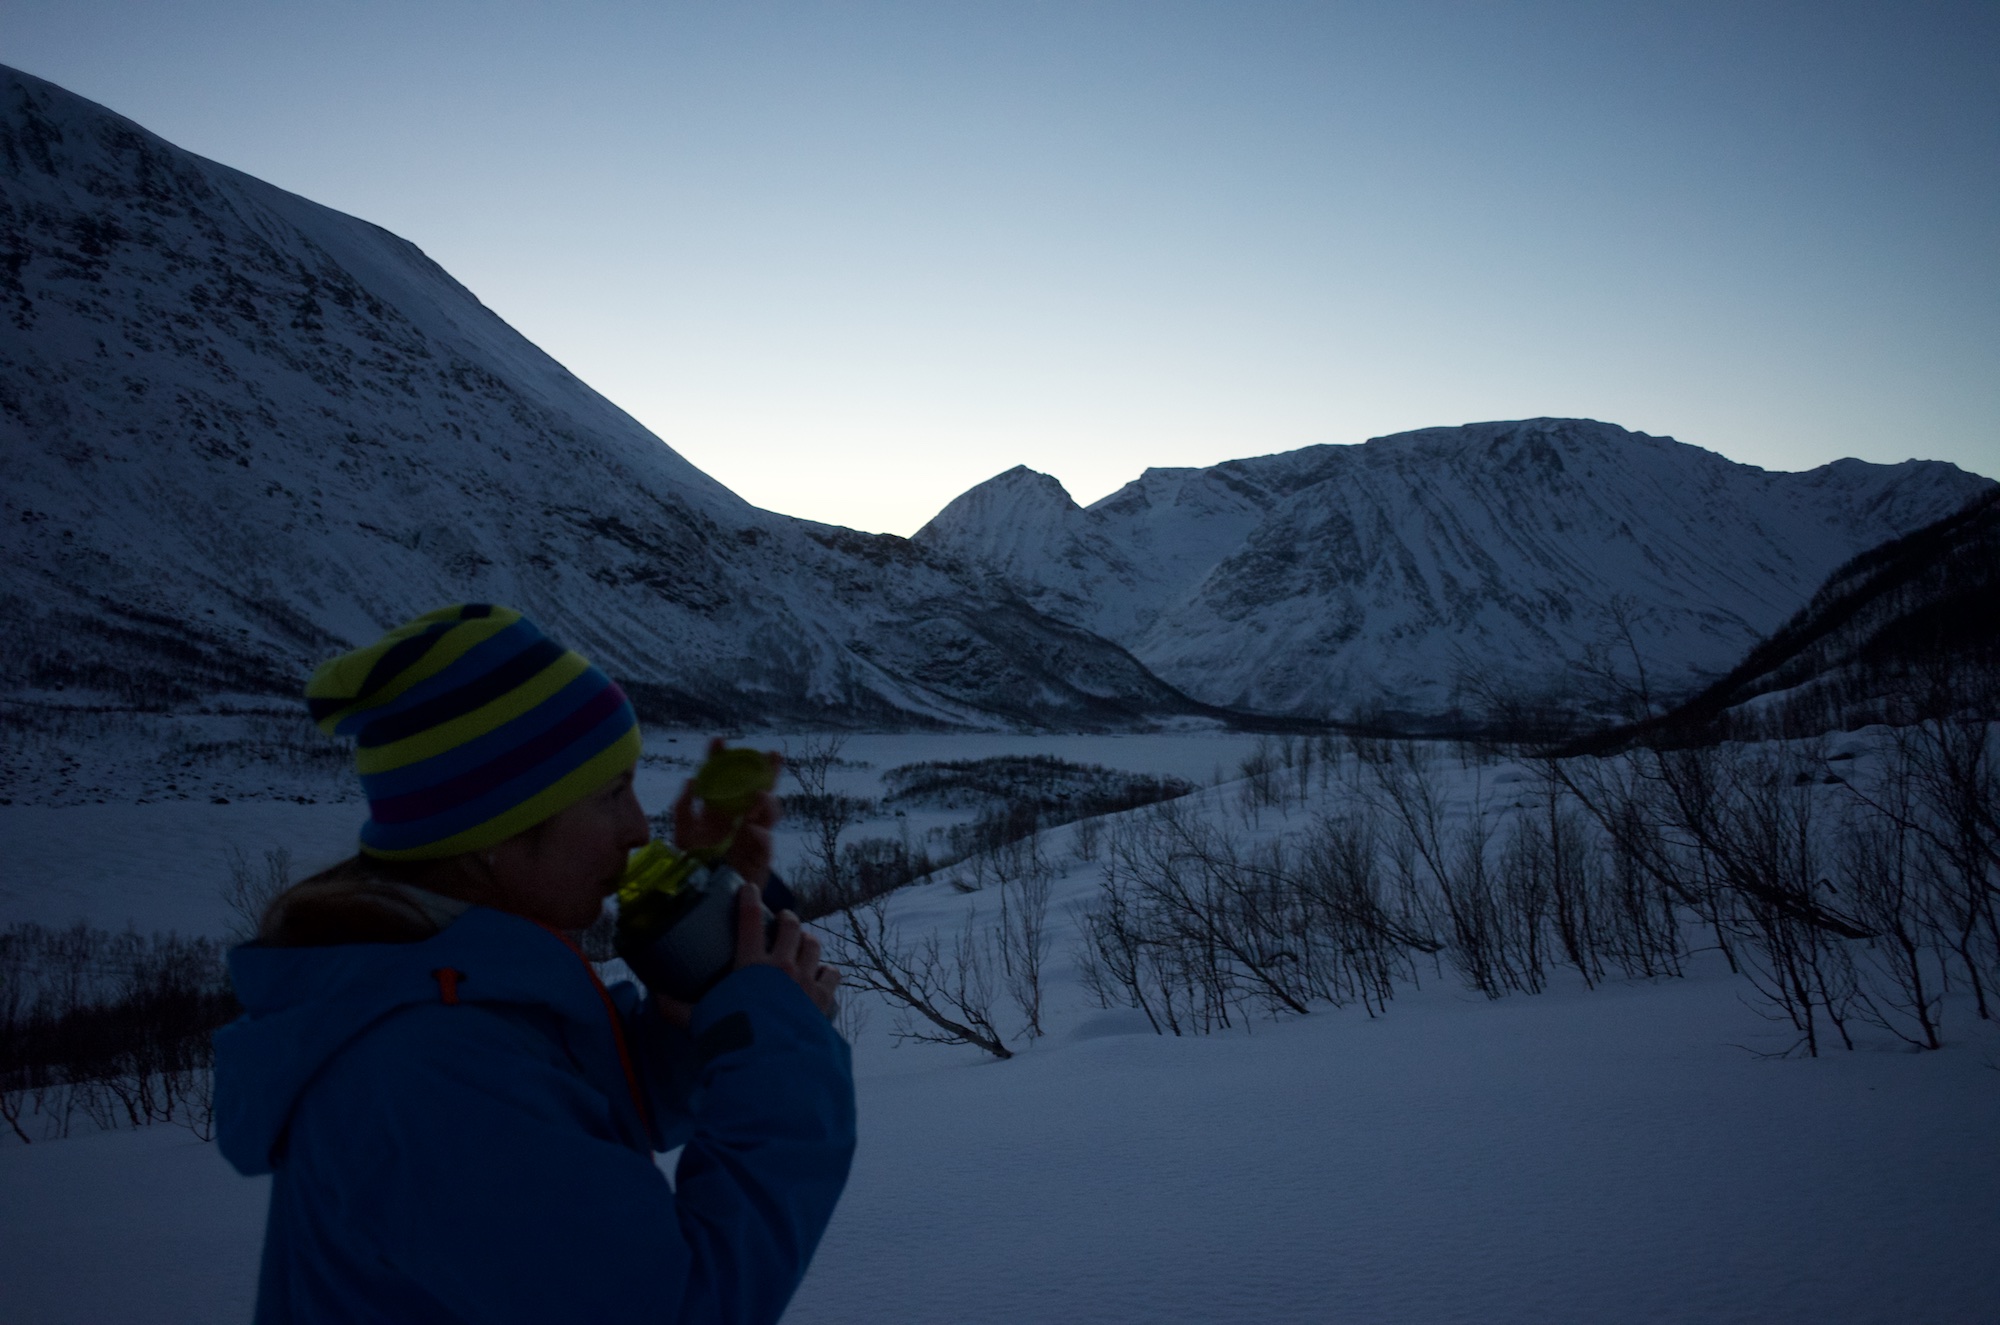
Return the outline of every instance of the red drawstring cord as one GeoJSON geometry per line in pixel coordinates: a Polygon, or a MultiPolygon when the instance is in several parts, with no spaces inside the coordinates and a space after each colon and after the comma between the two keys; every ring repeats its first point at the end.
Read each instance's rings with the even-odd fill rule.
{"type": "Polygon", "coordinates": [[[537,925],[561,942],[582,964],[606,1011],[619,1059],[631,1097],[642,1125],[649,1138],[653,1138],[653,1125],[632,1059],[617,1008],[588,958],[576,944],[563,932],[535,921],[537,925]]]}

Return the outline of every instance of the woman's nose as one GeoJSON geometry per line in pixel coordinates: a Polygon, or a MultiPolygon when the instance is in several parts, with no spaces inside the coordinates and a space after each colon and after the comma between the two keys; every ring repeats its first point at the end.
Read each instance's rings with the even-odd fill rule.
{"type": "Polygon", "coordinates": [[[623,828],[628,850],[644,845],[651,839],[651,826],[634,792],[628,791],[625,798],[627,816],[623,828]]]}

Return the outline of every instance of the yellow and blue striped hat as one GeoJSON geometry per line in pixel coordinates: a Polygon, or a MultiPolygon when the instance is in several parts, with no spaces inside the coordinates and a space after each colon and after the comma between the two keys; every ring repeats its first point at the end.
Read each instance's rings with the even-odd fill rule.
{"type": "Polygon", "coordinates": [[[360,833],[363,853],[389,859],[435,859],[493,846],[564,810],[619,775],[641,752],[636,713],[620,688],[582,656],[555,643],[515,609],[484,603],[442,608],[398,627],[373,644],[330,660],[319,666],[305,690],[311,717],[327,734],[355,736],[357,769],[370,804],[370,817],[360,833]]]}

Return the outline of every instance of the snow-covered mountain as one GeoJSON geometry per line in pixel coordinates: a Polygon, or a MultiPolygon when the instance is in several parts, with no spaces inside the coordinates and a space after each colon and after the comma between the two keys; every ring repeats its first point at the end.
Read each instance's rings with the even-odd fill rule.
{"type": "Polygon", "coordinates": [[[1832,568],[1865,548],[1945,515],[1988,483],[1945,464],[1842,462],[1803,474],[1769,474],[1675,442],[1577,420],[1471,425],[1145,476],[1084,511],[1049,477],[1015,469],[959,498],[914,540],[866,535],[756,510],[694,467],[508,327],[408,242],[174,147],[127,120],[33,77],[0,69],[0,696],[192,703],[220,693],[292,694],[315,659],[445,600],[515,602],[617,673],[656,719],[1088,725],[1224,705],[1298,714],[1440,713],[1468,660],[1493,679],[1545,692],[1608,631],[1610,604],[1628,602],[1637,638],[1663,689],[1692,689],[1794,611],[1832,568]]]}
{"type": "Polygon", "coordinates": [[[1431,429],[1191,469],[1157,469],[1084,509],[1053,478],[1018,467],[962,494],[915,537],[919,544],[960,558],[1044,611],[1120,642],[1168,682],[1209,703],[1318,716],[1435,715],[1461,702],[1458,683],[1469,669],[1500,689],[1561,698],[1579,662],[1618,637],[1621,608],[1656,689],[1681,695],[1726,669],[1805,601],[1832,569],[1857,553],[1957,510],[1992,482],[1937,461],[1881,465],[1845,459],[1804,473],[1772,473],[1681,443],[1587,420],[1540,419],[1431,429]]]}
{"type": "Polygon", "coordinates": [[[1616,751],[1640,740],[1695,744],[1724,739],[1749,740],[1808,737],[1880,723],[1899,725],[1946,714],[1977,715],[2000,721],[2000,491],[1990,491],[1957,513],[1865,552],[1837,569],[1807,603],[1720,680],[1677,709],[1626,727],[1590,734],[1573,747],[1589,754],[1616,751]]]}
{"type": "Polygon", "coordinates": [[[175,147],[125,119],[34,77],[0,68],[0,694],[181,704],[224,692],[294,694],[311,663],[416,612],[459,599],[509,601],[607,666],[656,719],[1090,724],[1194,708],[1113,644],[1037,613],[1003,588],[981,589],[948,559],[909,542],[804,522],[751,508],[521,337],[407,241],[175,147]]]}

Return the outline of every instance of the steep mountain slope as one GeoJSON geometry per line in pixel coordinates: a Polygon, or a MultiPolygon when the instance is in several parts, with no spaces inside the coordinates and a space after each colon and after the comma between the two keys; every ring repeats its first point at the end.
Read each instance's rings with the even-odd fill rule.
{"type": "Polygon", "coordinates": [[[1807,737],[1877,722],[1899,724],[1950,713],[1974,713],[1989,720],[2000,719],[2000,493],[1994,491],[1942,520],[1865,552],[1838,568],[1808,603],[1713,686],[1658,718],[1586,739],[1576,749],[1591,752],[1615,750],[1640,740],[1684,743],[1716,740],[1807,737]]]}
{"type": "Polygon", "coordinates": [[[493,599],[517,604],[614,671],[655,717],[944,723],[1100,723],[1196,708],[1112,644],[1036,613],[1003,588],[983,589],[927,549],[758,511],[706,476],[512,330],[413,246],[384,231],[180,150],[117,115],[24,73],[0,71],[0,694],[65,702],[184,703],[222,692],[293,693],[313,660],[442,601],[493,599]]]}
{"type": "Polygon", "coordinates": [[[1802,474],[1769,473],[1681,443],[1586,420],[1539,419],[1421,430],[1348,446],[1320,446],[1201,469],[1156,469],[1085,510],[1048,477],[1016,468],[957,498],[916,536],[920,544],[962,558],[1047,612],[1119,641],[1165,679],[1209,703],[1323,716],[1439,714],[1460,702],[1455,679],[1469,667],[1499,687],[1558,697],[1571,686],[1570,669],[1620,634],[1621,614],[1661,690],[1684,695],[1721,671],[1801,604],[1830,569],[1865,548],[1938,518],[1993,484],[1938,461],[1877,465],[1846,459],[1802,474]]]}

